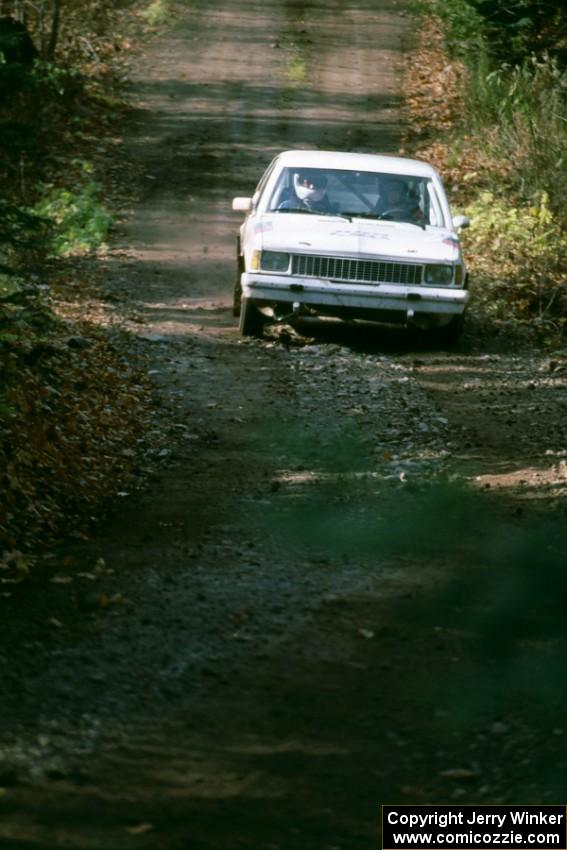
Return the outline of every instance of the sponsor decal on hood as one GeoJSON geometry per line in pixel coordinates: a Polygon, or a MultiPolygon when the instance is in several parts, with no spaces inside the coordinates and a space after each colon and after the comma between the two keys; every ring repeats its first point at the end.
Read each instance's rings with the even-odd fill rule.
{"type": "Polygon", "coordinates": [[[335,256],[361,257],[367,259],[383,257],[425,262],[453,262],[458,258],[459,242],[448,229],[429,227],[425,229],[410,223],[363,220],[355,218],[350,222],[337,216],[276,215],[263,218],[253,226],[261,241],[258,247],[268,250],[335,256]]]}

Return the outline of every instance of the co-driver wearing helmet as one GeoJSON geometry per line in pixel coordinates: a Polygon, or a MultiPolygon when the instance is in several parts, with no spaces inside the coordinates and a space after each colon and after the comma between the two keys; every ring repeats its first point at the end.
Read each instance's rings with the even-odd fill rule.
{"type": "Polygon", "coordinates": [[[293,174],[293,186],[295,197],[287,200],[283,202],[279,205],[279,209],[305,209],[316,212],[332,212],[333,210],[328,198],[326,191],[327,180],[324,174],[316,172],[303,172],[293,174]]]}

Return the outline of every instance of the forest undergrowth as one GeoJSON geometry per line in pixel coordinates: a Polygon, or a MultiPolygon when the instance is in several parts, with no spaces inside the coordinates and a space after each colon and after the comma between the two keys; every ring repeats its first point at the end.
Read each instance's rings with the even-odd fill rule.
{"type": "Polygon", "coordinates": [[[448,186],[454,211],[468,215],[472,226],[461,234],[471,276],[472,315],[489,326],[531,333],[538,343],[562,347],[567,313],[567,242],[564,198],[567,187],[567,80],[567,15],[556,2],[495,3],[495,10],[473,0],[454,0],[441,4],[435,0],[421,5],[421,26],[409,60],[404,84],[407,125],[403,151],[435,164],[448,186]],[[540,17],[542,4],[548,7],[546,16],[540,17]]]}
{"type": "Polygon", "coordinates": [[[4,583],[27,580],[41,553],[67,535],[85,537],[92,526],[128,486],[143,479],[152,467],[148,435],[159,429],[154,393],[144,356],[125,329],[120,310],[105,295],[107,241],[133,198],[137,166],[121,157],[121,128],[130,108],[124,93],[130,61],[157,32],[145,14],[146,8],[134,3],[117,7],[100,4],[65,11],[65,17],[48,28],[34,5],[18,16],[8,14],[0,19],[0,171],[2,190],[0,205],[0,580],[4,583]]]}

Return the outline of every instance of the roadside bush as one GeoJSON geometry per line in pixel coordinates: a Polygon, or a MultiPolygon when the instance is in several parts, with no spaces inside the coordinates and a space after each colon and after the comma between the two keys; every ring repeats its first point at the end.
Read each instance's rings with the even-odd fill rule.
{"type": "Polygon", "coordinates": [[[497,48],[500,36],[506,36],[505,19],[523,33],[526,27],[541,25],[535,5],[527,2],[524,16],[518,16],[518,9],[505,8],[502,3],[490,8],[480,0],[433,0],[428,12],[433,12],[441,24],[447,57],[458,54],[465,63],[464,86],[460,127],[454,127],[456,132],[475,136],[483,156],[494,163],[493,179],[506,184],[507,191],[512,191],[519,201],[529,201],[536,193],[547,192],[550,208],[559,213],[563,211],[567,182],[567,74],[557,58],[540,49],[540,53],[514,53],[516,64],[503,63],[497,48]]]}
{"type": "Polygon", "coordinates": [[[519,197],[528,198],[535,192],[546,192],[552,210],[563,211],[567,182],[567,73],[560,71],[556,62],[547,57],[540,60],[534,57],[515,68],[504,66],[489,72],[489,63],[485,53],[470,74],[469,80],[470,94],[467,111],[469,122],[483,137],[483,142],[497,160],[505,163],[512,180],[512,188],[519,197]]]}
{"type": "Polygon", "coordinates": [[[550,321],[563,327],[567,321],[567,250],[565,197],[567,193],[567,76],[558,53],[554,57],[543,51],[523,57],[514,65],[500,62],[494,47],[494,21],[485,14],[487,5],[474,0],[432,0],[427,6],[427,20],[420,45],[434,69],[433,76],[414,69],[408,110],[419,142],[411,153],[435,163],[449,184],[453,202],[464,206],[473,226],[462,236],[476,301],[483,311],[497,318],[550,321]],[[437,101],[458,104],[458,108],[444,113],[444,121],[439,121],[437,101]],[[433,114],[436,119],[425,124],[421,113],[433,114]],[[424,98],[432,102],[427,110],[422,109],[424,98]]]}
{"type": "Polygon", "coordinates": [[[483,47],[484,20],[472,5],[466,0],[434,0],[427,9],[428,14],[433,14],[443,22],[445,44],[450,54],[461,55],[483,47]]]}
{"type": "Polygon", "coordinates": [[[78,68],[57,66],[54,62],[35,60],[33,74],[37,90],[45,97],[57,99],[65,98],[69,100],[80,97],[84,90],[85,79],[78,68]]]}
{"type": "Polygon", "coordinates": [[[486,191],[465,209],[473,224],[463,239],[472,277],[475,281],[476,300],[489,313],[499,318],[555,320],[561,323],[567,320],[567,280],[564,272],[567,267],[567,239],[559,219],[550,209],[548,196],[544,191],[531,206],[516,206],[486,191]]]}
{"type": "Polygon", "coordinates": [[[90,180],[75,192],[65,188],[51,188],[43,199],[36,205],[35,212],[52,223],[50,242],[51,256],[65,257],[89,252],[103,245],[112,220],[110,215],[98,199],[100,188],[96,182],[90,180]]]}
{"type": "Polygon", "coordinates": [[[428,0],[421,0],[427,3],[427,12],[439,16],[444,22],[446,44],[452,52],[472,52],[481,43],[488,46],[491,54],[497,62],[507,61],[513,65],[521,65],[524,59],[535,53],[539,55],[549,52],[565,63],[567,56],[566,44],[567,30],[567,11],[563,0],[428,0]]]}
{"type": "Polygon", "coordinates": [[[146,23],[151,26],[162,26],[168,23],[172,16],[167,0],[153,0],[146,9],[141,12],[142,16],[146,23]]]}

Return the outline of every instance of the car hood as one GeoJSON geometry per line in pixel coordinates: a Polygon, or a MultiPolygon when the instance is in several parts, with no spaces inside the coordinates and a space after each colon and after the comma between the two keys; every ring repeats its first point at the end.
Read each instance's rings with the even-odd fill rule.
{"type": "Polygon", "coordinates": [[[280,214],[262,216],[255,225],[258,247],[264,250],[284,251],[294,253],[339,256],[387,257],[405,261],[454,262],[459,258],[459,240],[454,232],[443,228],[421,228],[410,223],[381,221],[355,218],[351,221],[333,216],[280,214]]]}

